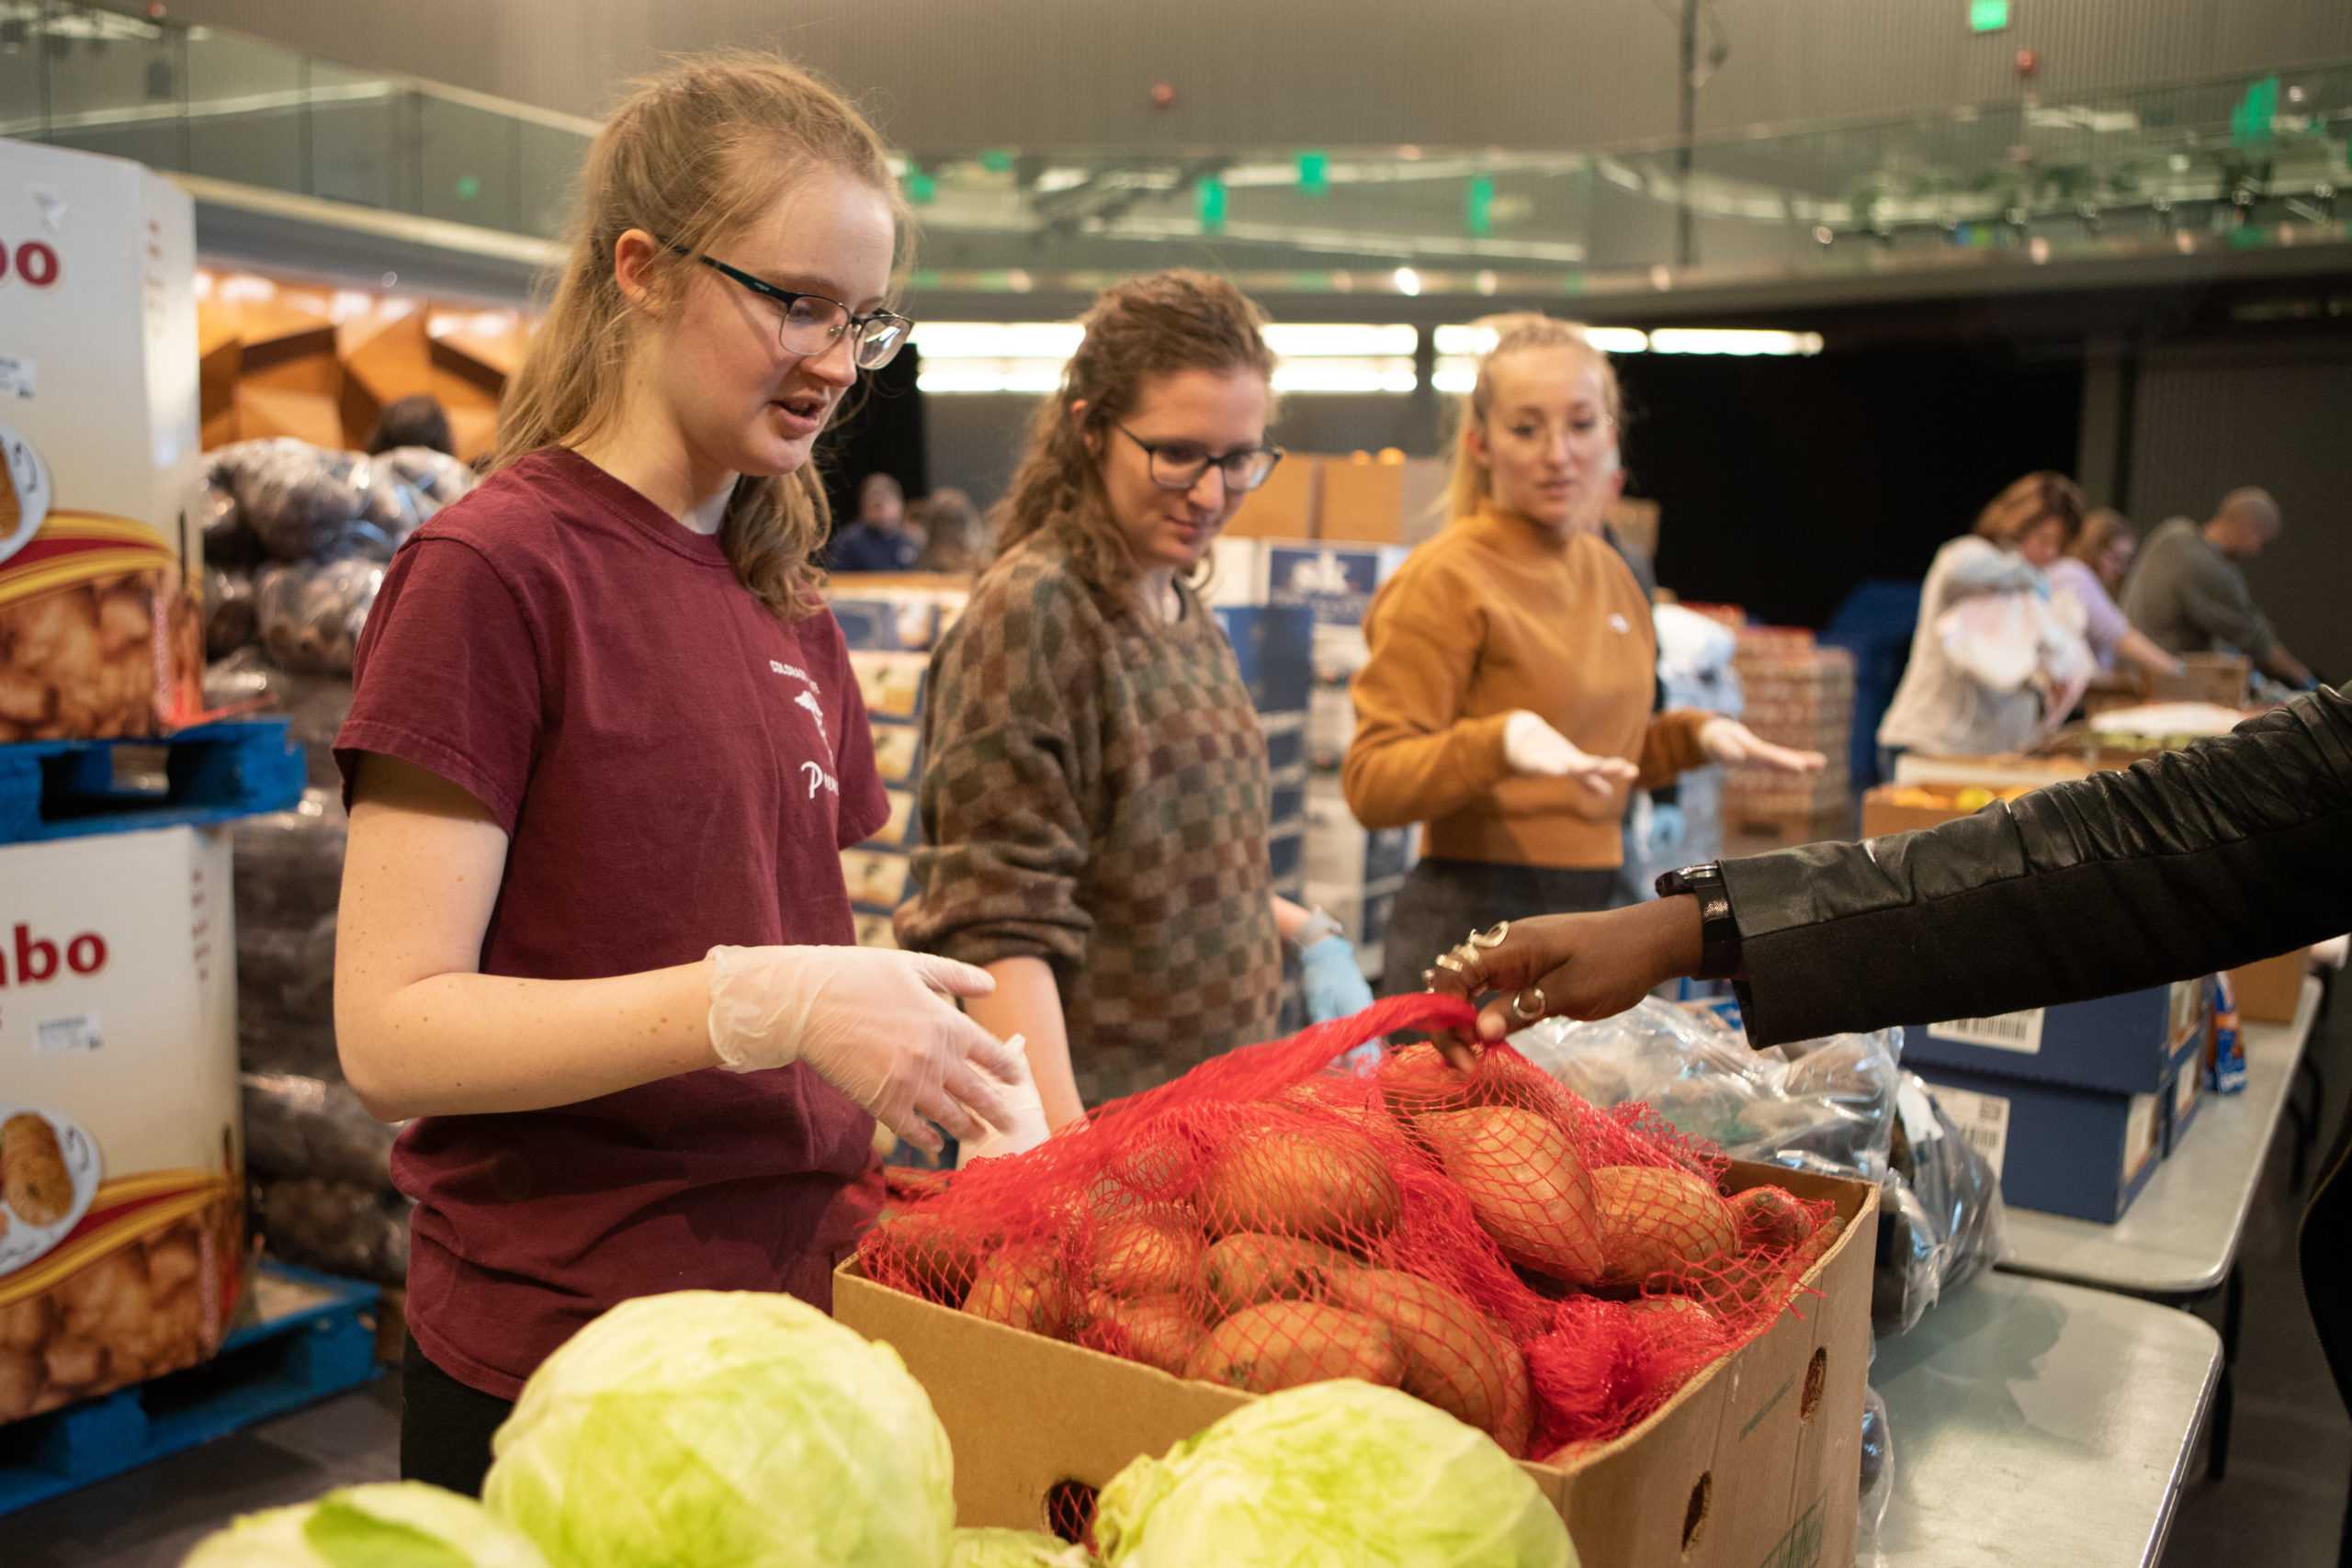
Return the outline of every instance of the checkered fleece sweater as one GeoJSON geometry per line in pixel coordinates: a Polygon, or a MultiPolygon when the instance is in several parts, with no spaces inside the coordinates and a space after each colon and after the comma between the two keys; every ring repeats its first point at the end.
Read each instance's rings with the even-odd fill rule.
{"type": "Polygon", "coordinates": [[[989,572],[932,660],[921,805],[923,847],[914,856],[914,895],[896,914],[900,943],[981,965],[1019,954],[1047,959],[1060,987],[1078,1089],[1088,1106],[1162,1083],[1216,1054],[1274,1035],[1282,977],[1281,951],[1271,910],[1270,783],[1263,738],[1231,649],[1211,612],[1187,590],[1180,622],[1161,627],[1105,611],[1046,537],[1026,541],[989,572]]]}

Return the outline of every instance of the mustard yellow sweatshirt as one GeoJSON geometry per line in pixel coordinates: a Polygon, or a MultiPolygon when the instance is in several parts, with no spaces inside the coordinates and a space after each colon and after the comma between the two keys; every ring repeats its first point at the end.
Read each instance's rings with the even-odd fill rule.
{"type": "Polygon", "coordinates": [[[1504,728],[1510,711],[1530,709],[1589,753],[1623,757],[1641,769],[1637,787],[1657,787],[1705,761],[1697,733],[1709,716],[1690,709],[1653,714],[1657,649],[1649,607],[1627,566],[1599,534],[1558,537],[1523,518],[1490,509],[1455,522],[1415,551],[1375,597],[1364,624],[1371,657],[1352,686],[1357,725],[1342,773],[1350,808],[1369,828],[1427,822],[1424,852],[1434,857],[1592,870],[1620,865],[1626,787],[1600,795],[1578,780],[1512,775],[1505,763],[1504,728]]]}

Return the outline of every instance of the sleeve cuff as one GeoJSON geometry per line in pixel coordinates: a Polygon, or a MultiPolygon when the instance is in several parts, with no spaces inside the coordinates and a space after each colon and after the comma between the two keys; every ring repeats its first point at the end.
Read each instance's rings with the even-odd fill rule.
{"type": "Polygon", "coordinates": [[[1483,785],[1498,784],[1510,774],[1507,755],[1505,735],[1510,713],[1507,712],[1461,721],[1459,727],[1465,736],[1465,751],[1483,785]]]}
{"type": "Polygon", "coordinates": [[[446,743],[379,720],[346,721],[332,746],[343,780],[343,797],[346,812],[351,807],[362,752],[380,754],[417,767],[463,789],[489,810],[500,829],[512,838],[521,804],[518,794],[493,782],[490,771],[446,743]]]}

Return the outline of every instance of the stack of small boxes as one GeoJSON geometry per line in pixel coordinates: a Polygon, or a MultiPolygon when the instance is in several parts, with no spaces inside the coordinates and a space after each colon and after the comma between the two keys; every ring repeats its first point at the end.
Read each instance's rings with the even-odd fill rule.
{"type": "Polygon", "coordinates": [[[1303,896],[1306,855],[1306,746],[1313,631],[1312,616],[1299,606],[1231,602],[1229,595],[1220,592],[1215,610],[1231,645],[1266,739],[1272,790],[1270,805],[1270,849],[1275,893],[1294,899],[1303,896]]]}
{"type": "Polygon", "coordinates": [[[1994,1167],[2009,1204],[2102,1223],[2119,1220],[2160,1163],[2176,1151],[2200,1101],[2211,1035],[2210,980],[2199,978],[2098,999],[2017,1013],[1909,1027],[1903,1059],[1934,1088],[1937,1101],[1994,1167]]]}
{"type": "Polygon", "coordinates": [[[1739,627],[1735,667],[1744,696],[1743,722],[1761,739],[1784,746],[1824,753],[1827,764],[1816,774],[1792,774],[1753,766],[1727,768],[1723,787],[1725,827],[1734,830],[1764,831],[1785,838],[1809,838],[1844,831],[1843,818],[1853,808],[1849,758],[1856,688],[1854,658],[1845,649],[1817,646],[1811,632],[1796,628],[1739,627]]]}
{"type": "Polygon", "coordinates": [[[1296,770],[1280,761],[1293,753],[1286,748],[1277,752],[1278,805],[1291,798],[1285,784],[1295,775],[1304,787],[1304,886],[1286,882],[1277,858],[1277,891],[1332,914],[1353,942],[1367,978],[1382,974],[1386,927],[1396,892],[1418,851],[1418,828],[1367,829],[1356,820],[1345,802],[1338,775],[1354,724],[1349,684],[1368,656],[1362,626],[1374,594],[1406,558],[1402,546],[1306,540],[1228,539],[1218,546],[1216,582],[1221,615],[1256,614],[1251,604],[1307,627],[1307,689],[1296,770]]]}
{"type": "Polygon", "coordinates": [[[910,855],[921,836],[917,800],[922,762],[922,738],[930,649],[962,608],[967,595],[961,587],[877,585],[869,581],[831,597],[831,605],[842,626],[852,665],[868,715],[877,770],[887,789],[889,818],[875,836],[840,856],[860,946],[896,947],[892,914],[910,891],[910,855]]]}

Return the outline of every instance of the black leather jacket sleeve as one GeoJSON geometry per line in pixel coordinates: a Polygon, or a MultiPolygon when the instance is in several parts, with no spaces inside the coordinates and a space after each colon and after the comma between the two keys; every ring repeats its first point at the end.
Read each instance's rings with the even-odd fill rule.
{"type": "Polygon", "coordinates": [[[1743,1011],[1749,1038],[1758,1046],[1842,1032],[1988,1014],[2120,992],[2224,969],[2352,930],[2352,698],[2324,688],[2243,724],[2232,734],[2118,771],[2039,791],[1935,829],[1853,843],[1818,844],[1724,863],[1724,877],[1741,937],[1743,1011]]]}

